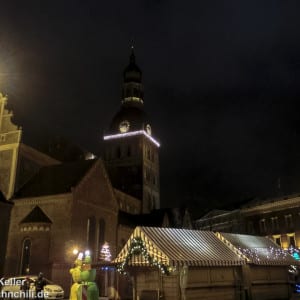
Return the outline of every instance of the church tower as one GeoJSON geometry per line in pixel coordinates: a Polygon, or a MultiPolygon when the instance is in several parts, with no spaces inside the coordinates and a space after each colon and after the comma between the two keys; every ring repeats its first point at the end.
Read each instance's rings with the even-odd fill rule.
{"type": "Polygon", "coordinates": [[[144,90],[142,82],[142,73],[139,67],[136,65],[134,52],[132,47],[129,64],[124,70],[123,77],[121,107],[119,111],[113,118],[109,128],[104,137],[105,150],[104,153],[104,159],[106,163],[107,169],[114,187],[141,200],[142,202],[142,211],[139,213],[147,213],[154,209],[160,208],[159,179],[159,144],[153,135],[152,124],[144,110],[144,90]]]}
{"type": "Polygon", "coordinates": [[[21,137],[21,129],[12,123],[11,119],[13,115],[10,111],[6,108],[7,98],[0,93],[0,189],[4,195],[6,199],[10,199],[14,193],[14,189],[18,157],[18,153],[21,137]]]}

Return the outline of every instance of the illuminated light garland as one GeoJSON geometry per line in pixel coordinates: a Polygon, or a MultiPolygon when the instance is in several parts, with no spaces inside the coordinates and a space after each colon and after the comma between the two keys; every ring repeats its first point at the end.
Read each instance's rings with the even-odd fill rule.
{"type": "Polygon", "coordinates": [[[138,237],[135,237],[131,242],[130,247],[128,251],[128,253],[124,261],[121,263],[117,265],[117,271],[121,273],[122,274],[126,274],[125,269],[133,255],[142,255],[146,261],[150,266],[154,266],[159,268],[162,273],[168,275],[170,274],[168,267],[149,255],[149,254],[142,239],[138,237]]]}
{"type": "Polygon", "coordinates": [[[259,261],[263,260],[262,256],[263,257],[267,260],[285,260],[289,258],[289,253],[285,250],[272,247],[267,247],[269,248],[238,248],[245,256],[254,261],[261,262],[259,261]]]}
{"type": "Polygon", "coordinates": [[[142,130],[140,130],[138,131],[129,132],[125,133],[121,133],[112,135],[108,135],[103,137],[104,140],[108,140],[121,138],[128,137],[132,136],[143,135],[149,139],[151,141],[158,147],[160,147],[160,143],[156,141],[153,137],[146,133],[146,131],[142,130]]]}

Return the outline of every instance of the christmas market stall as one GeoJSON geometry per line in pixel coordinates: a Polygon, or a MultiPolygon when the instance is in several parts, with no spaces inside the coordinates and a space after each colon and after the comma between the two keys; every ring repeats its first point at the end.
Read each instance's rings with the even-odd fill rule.
{"type": "Polygon", "coordinates": [[[114,261],[117,265],[117,270],[122,274],[129,274],[133,282],[133,300],[162,299],[168,300],[195,299],[281,299],[288,299],[289,293],[287,275],[287,265],[295,262],[293,258],[286,253],[280,252],[280,248],[267,239],[248,236],[250,241],[239,247],[235,246],[236,241],[243,240],[241,235],[234,235],[226,236],[222,234],[213,232],[170,228],[137,227],[114,261]],[[269,276],[268,282],[269,286],[269,293],[258,289],[260,275],[256,274],[256,269],[269,276]],[[280,283],[280,287],[275,289],[276,283],[280,283]],[[252,296],[251,285],[255,286],[252,296]],[[276,295],[273,291],[281,290],[276,295]],[[263,258],[263,263],[258,263],[263,258]],[[268,260],[273,255],[275,256],[268,260]]]}
{"type": "Polygon", "coordinates": [[[246,264],[246,258],[231,249],[212,232],[165,228],[137,227],[115,260],[118,265],[119,272],[123,273],[129,273],[134,280],[133,289],[133,299],[138,299],[142,300],[149,299],[201,299],[205,299],[205,295],[209,297],[224,299],[236,299],[235,295],[240,292],[242,283],[240,279],[242,270],[241,266],[246,264]]]}
{"type": "Polygon", "coordinates": [[[249,295],[251,295],[253,299],[290,299],[292,290],[291,289],[294,278],[288,270],[292,271],[291,265],[299,265],[299,261],[295,260],[288,252],[282,249],[270,239],[264,237],[248,235],[225,233],[215,233],[218,237],[230,246],[234,247],[247,257],[247,265],[243,266],[243,270],[245,281],[245,286],[249,295]]]}

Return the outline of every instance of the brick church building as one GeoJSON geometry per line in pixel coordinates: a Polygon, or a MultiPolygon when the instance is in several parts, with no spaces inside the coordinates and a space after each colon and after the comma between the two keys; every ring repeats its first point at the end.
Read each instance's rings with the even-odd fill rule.
{"type": "Polygon", "coordinates": [[[73,249],[90,250],[95,264],[98,262],[102,245],[107,241],[113,258],[128,239],[136,225],[186,227],[191,227],[187,212],[174,209],[160,209],[159,166],[159,143],[156,138],[151,122],[144,110],[144,92],[142,82],[142,73],[135,61],[135,56],[132,49],[128,66],[124,69],[121,102],[120,109],[113,118],[104,136],[105,149],[102,158],[97,158],[93,155],[84,152],[67,162],[51,152],[43,152],[22,143],[22,129],[12,123],[12,113],[7,108],[7,98],[0,94],[0,191],[0,204],[1,234],[4,242],[0,247],[0,275],[35,274],[41,271],[55,282],[61,283],[67,294],[70,284],[69,269],[74,259],[73,249]]]}

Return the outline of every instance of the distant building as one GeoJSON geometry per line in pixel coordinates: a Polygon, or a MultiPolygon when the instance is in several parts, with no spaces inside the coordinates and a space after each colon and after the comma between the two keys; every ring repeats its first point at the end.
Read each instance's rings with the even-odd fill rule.
{"type": "Polygon", "coordinates": [[[214,210],[194,222],[195,228],[203,230],[208,230],[225,232],[240,233],[254,234],[263,236],[267,236],[273,240],[284,249],[288,249],[289,247],[300,248],[300,195],[292,195],[288,196],[260,201],[258,200],[252,201],[236,210],[230,211],[220,211],[214,210]]]}

